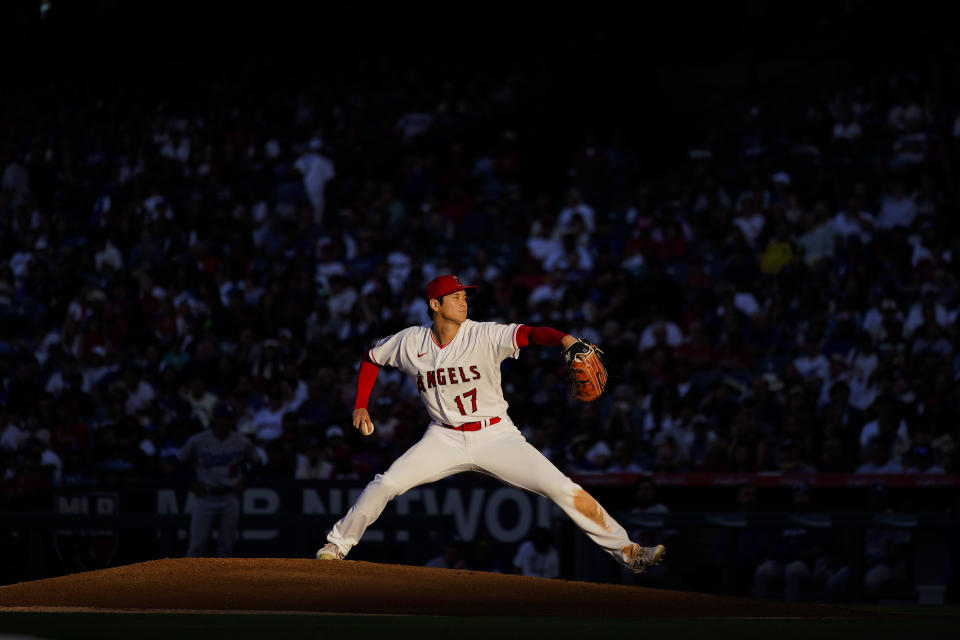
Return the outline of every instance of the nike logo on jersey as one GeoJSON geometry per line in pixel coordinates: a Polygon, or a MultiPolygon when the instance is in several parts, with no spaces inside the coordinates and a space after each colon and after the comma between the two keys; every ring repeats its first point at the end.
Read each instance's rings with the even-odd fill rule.
{"type": "Polygon", "coordinates": [[[425,353],[419,353],[417,357],[421,357],[425,355],[426,355],[427,352],[423,352],[425,353]]]}

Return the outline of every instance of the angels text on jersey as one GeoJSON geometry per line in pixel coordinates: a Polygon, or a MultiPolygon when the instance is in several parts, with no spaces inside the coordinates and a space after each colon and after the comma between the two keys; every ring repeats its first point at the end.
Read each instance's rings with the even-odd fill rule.
{"type": "Polygon", "coordinates": [[[445,345],[438,345],[429,327],[411,327],[381,340],[369,352],[370,359],[379,366],[391,366],[400,369],[414,380],[421,399],[432,420],[437,423],[454,424],[505,416],[508,405],[504,399],[501,384],[500,364],[506,357],[518,357],[516,334],[520,326],[467,320],[460,327],[455,338],[445,345]]]}

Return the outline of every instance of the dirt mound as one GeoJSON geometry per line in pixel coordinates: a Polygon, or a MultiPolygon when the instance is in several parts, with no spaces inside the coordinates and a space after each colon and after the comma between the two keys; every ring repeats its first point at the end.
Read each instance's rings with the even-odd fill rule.
{"type": "Polygon", "coordinates": [[[298,559],[166,559],[0,587],[0,607],[30,607],[41,608],[80,607],[97,609],[154,610],[279,611],[346,613],[438,615],[613,617],[843,617],[863,614],[837,607],[766,602],[647,588],[541,579],[520,576],[348,561],[335,562],[298,559]]]}

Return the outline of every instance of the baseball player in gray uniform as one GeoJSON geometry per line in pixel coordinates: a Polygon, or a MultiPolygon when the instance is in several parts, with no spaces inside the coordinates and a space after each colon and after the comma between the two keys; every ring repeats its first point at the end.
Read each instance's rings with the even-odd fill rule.
{"type": "Polygon", "coordinates": [[[240,508],[240,496],[242,492],[242,463],[254,465],[260,462],[255,446],[246,438],[234,431],[236,419],[235,409],[227,402],[221,402],[215,405],[211,427],[190,437],[178,453],[179,461],[194,466],[196,481],[191,490],[195,495],[187,557],[199,557],[203,555],[214,526],[214,521],[219,517],[217,548],[218,557],[232,557],[240,508]]]}
{"type": "Polygon", "coordinates": [[[666,550],[662,545],[646,548],[631,541],[627,533],[592,496],[562,473],[527,441],[508,416],[501,386],[501,362],[508,357],[519,357],[519,348],[532,344],[567,348],[578,339],[550,328],[467,320],[467,294],[477,287],[465,284],[451,274],[433,279],[425,289],[432,325],[410,327],[381,340],[367,353],[361,365],[352,425],[368,436],[375,430],[366,406],[380,366],[396,367],[413,378],[431,421],[423,437],[392,464],[388,470],[369,483],[350,510],[334,526],[316,557],[322,560],[342,560],[393,498],[419,485],[435,481],[463,471],[483,472],[511,485],[545,496],[555,502],[591,539],[618,562],[638,574],[659,563],[666,550]]]}

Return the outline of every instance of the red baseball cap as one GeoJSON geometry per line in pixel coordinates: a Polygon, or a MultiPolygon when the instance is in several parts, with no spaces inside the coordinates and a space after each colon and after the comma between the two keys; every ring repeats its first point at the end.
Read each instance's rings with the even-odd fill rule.
{"type": "Polygon", "coordinates": [[[429,282],[426,289],[426,297],[428,300],[442,297],[462,290],[466,290],[469,296],[477,290],[477,286],[473,285],[465,285],[457,276],[451,275],[441,275],[429,282]]]}

